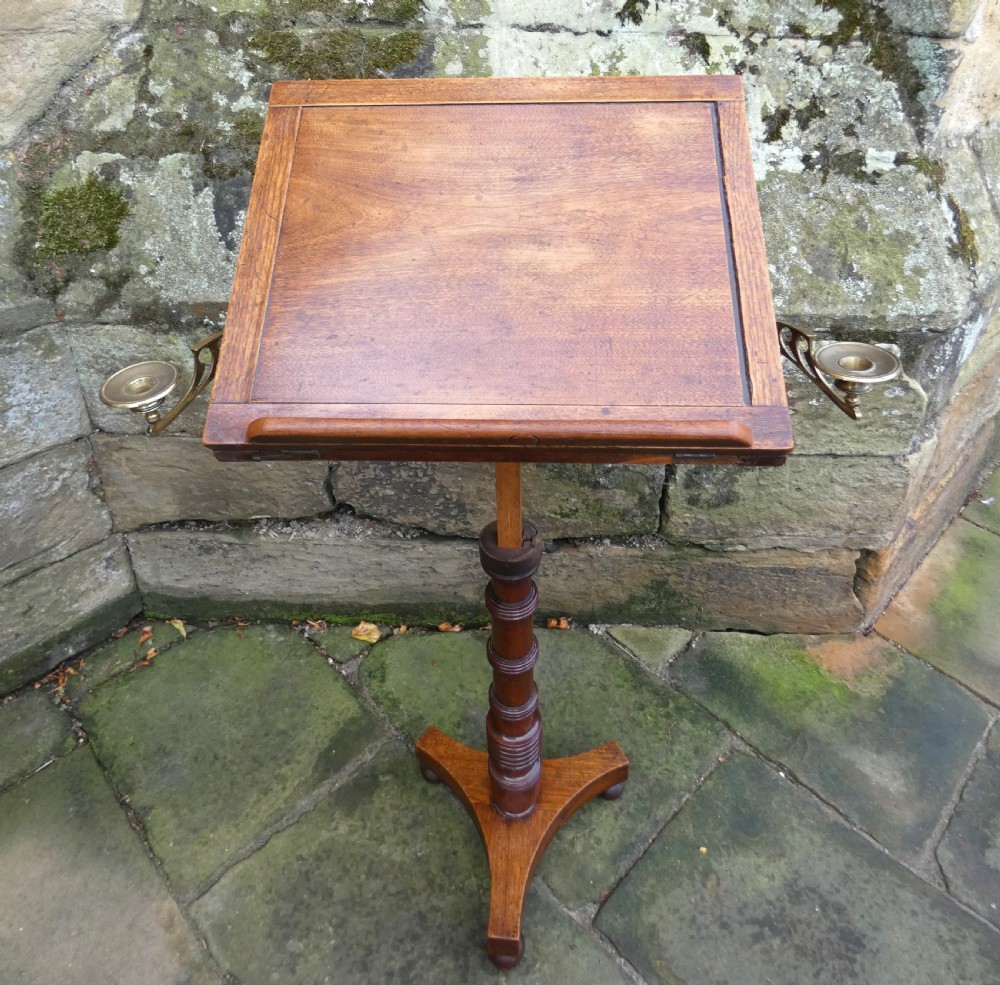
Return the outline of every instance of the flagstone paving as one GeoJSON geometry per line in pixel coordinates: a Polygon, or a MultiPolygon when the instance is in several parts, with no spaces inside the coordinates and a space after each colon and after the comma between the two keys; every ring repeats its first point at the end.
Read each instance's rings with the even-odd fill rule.
{"type": "Polygon", "coordinates": [[[632,762],[623,798],[586,803],[550,843],[527,897],[525,961],[509,974],[496,971],[483,952],[489,893],[487,865],[474,825],[447,789],[422,781],[410,747],[429,724],[483,749],[488,669],[484,631],[389,633],[374,646],[326,624],[196,625],[144,620],[32,686],[0,699],[0,982],[129,985],[405,985],[519,982],[567,985],[800,985],[989,985],[1000,980],[1000,575],[1000,537],[993,520],[994,480],[954,523],[868,637],[761,636],[633,626],[538,632],[544,755],[561,757],[616,738],[632,762]]]}
{"type": "Polygon", "coordinates": [[[907,860],[916,861],[945,808],[962,783],[975,747],[983,737],[991,717],[985,705],[958,685],[879,638],[784,636],[763,637],[734,633],[708,633],[671,667],[671,681],[683,692],[696,699],[765,756],[783,766],[880,843],[907,860]]]}
{"type": "Polygon", "coordinates": [[[876,624],[878,632],[977,692],[994,704],[1000,704],[1000,606],[997,599],[1000,582],[1000,536],[960,517],[948,529],[905,586],[892,601],[876,624]]]}
{"type": "MultiPolygon", "coordinates": [[[[395,743],[292,827],[275,836],[261,851],[234,869],[192,907],[194,919],[205,931],[212,952],[243,982],[438,982],[465,985],[506,980],[483,953],[488,875],[477,831],[454,800],[422,780],[409,753],[395,743]]],[[[516,980],[533,983],[624,983],[628,980],[608,952],[543,894],[535,890],[527,908],[530,942],[516,980]]]]}
{"type": "Polygon", "coordinates": [[[986,748],[984,758],[975,767],[942,841],[937,854],[950,891],[992,923],[1000,928],[1000,729],[994,729],[986,748]]]}
{"type": "Polygon", "coordinates": [[[771,985],[843,985],[848,982],[869,985],[986,985],[1000,977],[1000,937],[823,810],[811,796],[754,759],[740,755],[717,772],[636,865],[599,914],[596,922],[648,982],[730,985],[735,982],[767,982],[771,985]]]}
{"type": "Polygon", "coordinates": [[[309,643],[285,627],[220,628],[198,634],[132,673],[112,681],[85,698],[78,711],[112,782],[141,817],[151,846],[176,892],[189,893],[383,734],[372,712],[359,701],[342,678],[331,671],[309,643]]]}
{"type": "Polygon", "coordinates": [[[6,704],[0,703],[0,791],[29,775],[54,758],[72,750],[76,745],[70,717],[54,703],[51,696],[41,691],[34,691],[6,704]]]}
{"type": "Polygon", "coordinates": [[[96,763],[90,748],[80,748],[0,797],[0,980],[9,985],[86,985],[139,982],[148,985],[220,985],[223,976],[203,948],[145,852],[96,763]]]}

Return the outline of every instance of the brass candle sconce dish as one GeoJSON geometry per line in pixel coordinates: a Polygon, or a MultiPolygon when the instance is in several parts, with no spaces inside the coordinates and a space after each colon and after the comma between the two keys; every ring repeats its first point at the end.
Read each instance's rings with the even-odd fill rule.
{"type": "Polygon", "coordinates": [[[783,355],[809,377],[822,392],[846,414],[856,420],[861,419],[860,400],[862,395],[871,391],[874,385],[891,381],[900,375],[902,370],[900,360],[888,350],[872,344],[856,342],[833,342],[819,344],[816,336],[807,329],[778,321],[779,342],[783,355]]]}
{"type": "Polygon", "coordinates": [[[100,388],[99,395],[102,402],[113,408],[127,409],[144,417],[147,423],[146,432],[150,437],[162,433],[211,382],[216,372],[222,335],[221,330],[191,346],[194,363],[193,379],[187,391],[174,407],[163,415],[162,408],[166,399],[175,388],[180,374],[172,364],[160,361],[145,361],[128,366],[113,374],[100,388]]]}

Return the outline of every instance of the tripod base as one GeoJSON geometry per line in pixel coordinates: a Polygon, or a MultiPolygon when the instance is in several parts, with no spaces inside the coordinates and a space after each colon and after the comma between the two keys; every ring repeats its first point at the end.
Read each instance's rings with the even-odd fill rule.
{"type": "Polygon", "coordinates": [[[521,919],[526,891],[543,852],[562,824],[581,806],[596,795],[617,796],[628,775],[628,761],[617,742],[611,742],[590,751],[565,758],[542,760],[538,802],[527,817],[507,818],[491,802],[487,753],[471,749],[431,726],[418,740],[415,751],[427,780],[445,782],[468,810],[478,827],[486,849],[490,872],[490,908],[486,948],[491,961],[499,968],[510,969],[518,964],[523,954],[521,919]]]}

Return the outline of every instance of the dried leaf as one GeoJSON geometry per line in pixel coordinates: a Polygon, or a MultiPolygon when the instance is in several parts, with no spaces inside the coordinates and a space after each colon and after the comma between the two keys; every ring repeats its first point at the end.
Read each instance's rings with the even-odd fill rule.
{"type": "Polygon", "coordinates": [[[437,629],[442,632],[460,632],[463,628],[462,624],[453,624],[449,622],[443,622],[437,626],[437,629]]]}
{"type": "Polygon", "coordinates": [[[182,637],[186,639],[187,634],[186,627],[183,621],[176,618],[167,620],[167,623],[175,628],[179,632],[182,637]]]}
{"type": "Polygon", "coordinates": [[[401,624],[397,630],[398,635],[403,635],[407,633],[408,627],[406,624],[401,624]]]}
{"type": "Polygon", "coordinates": [[[547,629],[566,630],[570,629],[570,620],[564,616],[565,617],[553,618],[549,618],[546,623],[547,629]]]}
{"type": "Polygon", "coordinates": [[[352,630],[350,638],[373,644],[378,642],[381,638],[381,632],[375,624],[363,621],[356,626],[352,630]]]}
{"type": "Polygon", "coordinates": [[[153,631],[151,626],[143,626],[136,644],[137,646],[141,646],[153,638],[153,631]]]}

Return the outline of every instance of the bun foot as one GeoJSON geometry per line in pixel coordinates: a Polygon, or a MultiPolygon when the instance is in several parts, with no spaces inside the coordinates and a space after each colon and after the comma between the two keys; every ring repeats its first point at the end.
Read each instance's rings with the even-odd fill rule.
{"type": "Polygon", "coordinates": [[[516,953],[512,954],[508,953],[494,953],[489,950],[492,942],[487,943],[488,956],[491,962],[498,968],[505,971],[510,970],[517,966],[523,958],[524,950],[524,938],[523,934],[519,939],[516,953]]]}
{"type": "Polygon", "coordinates": [[[432,784],[439,784],[443,781],[437,772],[425,765],[420,766],[421,773],[425,781],[432,784]]]}
{"type": "Polygon", "coordinates": [[[603,791],[600,795],[603,798],[607,800],[616,800],[622,795],[625,785],[624,781],[615,784],[603,791]]]}

